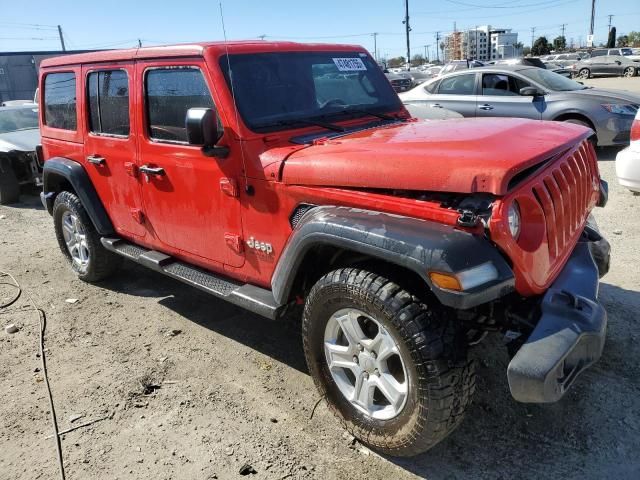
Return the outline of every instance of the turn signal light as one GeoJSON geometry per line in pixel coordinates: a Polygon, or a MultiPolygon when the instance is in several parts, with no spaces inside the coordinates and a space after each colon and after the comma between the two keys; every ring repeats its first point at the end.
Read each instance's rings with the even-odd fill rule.
{"type": "Polygon", "coordinates": [[[458,279],[455,275],[451,274],[436,272],[429,272],[429,276],[431,280],[434,284],[440,288],[445,289],[458,291],[462,291],[462,287],[458,279]]]}

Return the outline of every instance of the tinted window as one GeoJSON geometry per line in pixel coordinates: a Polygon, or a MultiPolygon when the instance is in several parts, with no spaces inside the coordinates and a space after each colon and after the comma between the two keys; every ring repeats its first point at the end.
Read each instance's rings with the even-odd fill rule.
{"type": "Polygon", "coordinates": [[[595,50],[591,52],[591,57],[603,56],[607,55],[607,50],[595,50]]]}
{"type": "Polygon", "coordinates": [[[201,71],[196,68],[186,67],[184,68],[170,68],[152,69],[147,72],[145,82],[146,100],[149,134],[152,139],[187,142],[185,123],[187,111],[191,108],[214,108],[214,104],[201,71]]]}
{"type": "Polygon", "coordinates": [[[429,93],[431,94],[435,93],[440,82],[438,81],[434,81],[424,86],[424,90],[429,93]]]}
{"type": "Polygon", "coordinates": [[[77,126],[76,109],[76,85],[75,74],[72,72],[56,73],[46,75],[44,83],[45,124],[51,127],[69,130],[76,130],[77,126]]]}
{"type": "Polygon", "coordinates": [[[502,74],[484,74],[482,80],[482,95],[517,96],[521,88],[531,85],[530,84],[513,76],[502,74]]]}
{"type": "Polygon", "coordinates": [[[449,78],[442,79],[437,93],[442,94],[473,95],[475,88],[475,74],[465,74],[461,75],[457,75],[449,78]]]}
{"type": "Polygon", "coordinates": [[[95,133],[102,134],[129,135],[129,91],[127,73],[121,70],[93,72],[88,75],[88,95],[90,131],[95,133]]]}
{"type": "MultiPolygon", "coordinates": [[[[221,57],[220,64],[230,88],[232,80],[238,109],[248,127],[257,131],[271,131],[304,126],[313,118],[330,122],[368,116],[367,112],[383,112],[399,109],[401,104],[398,97],[380,69],[370,56],[356,51],[328,52],[320,51],[238,54],[221,57]]],[[[410,79],[392,79],[410,84],[410,79]]]]}

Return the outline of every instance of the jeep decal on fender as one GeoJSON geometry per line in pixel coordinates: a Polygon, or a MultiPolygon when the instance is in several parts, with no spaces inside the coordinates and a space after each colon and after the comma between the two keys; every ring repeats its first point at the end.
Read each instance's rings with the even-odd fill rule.
{"type": "Polygon", "coordinates": [[[259,241],[254,239],[254,237],[250,237],[246,243],[249,248],[254,250],[263,252],[269,255],[273,253],[273,249],[271,244],[259,241]]]}

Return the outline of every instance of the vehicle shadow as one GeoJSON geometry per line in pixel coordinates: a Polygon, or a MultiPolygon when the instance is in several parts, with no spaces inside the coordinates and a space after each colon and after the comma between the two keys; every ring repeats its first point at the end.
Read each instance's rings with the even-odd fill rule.
{"type": "MultiPolygon", "coordinates": [[[[499,335],[490,336],[471,352],[477,363],[477,386],[475,398],[460,428],[430,451],[412,458],[383,457],[411,473],[430,480],[468,478],[512,478],[515,471],[520,479],[545,478],[545,471],[568,478],[632,478],[632,472],[640,472],[640,461],[635,453],[640,449],[640,441],[631,430],[625,437],[609,421],[619,407],[615,402],[629,398],[640,375],[640,367],[631,367],[627,359],[640,357],[640,347],[624,334],[625,326],[640,308],[640,293],[602,283],[601,298],[609,313],[609,334],[602,360],[583,375],[559,403],[547,405],[534,405],[515,402],[510,395],[506,374],[509,358],[499,335]],[[617,391],[618,397],[611,398],[611,390],[617,391]]],[[[272,322],[154,272],[126,262],[127,273],[100,285],[106,288],[133,295],[157,297],[159,303],[191,321],[260,352],[307,375],[299,324],[292,322],[272,322]]],[[[638,409],[638,400],[633,399],[634,405],[638,409]]]]}
{"type": "Polygon", "coordinates": [[[36,210],[44,210],[44,206],[42,204],[39,196],[39,192],[31,189],[27,189],[22,191],[18,202],[12,204],[4,205],[4,207],[9,208],[23,209],[36,210]]]}
{"type": "Polygon", "coordinates": [[[624,148],[619,146],[608,146],[604,147],[597,147],[596,152],[598,161],[615,161],[617,154],[624,148]]]}

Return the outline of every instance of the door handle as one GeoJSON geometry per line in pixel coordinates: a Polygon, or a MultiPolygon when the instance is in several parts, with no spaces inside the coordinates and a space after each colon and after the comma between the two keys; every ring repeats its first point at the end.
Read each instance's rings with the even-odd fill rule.
{"type": "Polygon", "coordinates": [[[443,108],[439,103],[435,103],[430,106],[433,108],[443,108]]]}
{"type": "Polygon", "coordinates": [[[139,167],[139,172],[140,172],[147,175],[164,176],[165,175],[165,171],[163,168],[159,167],[151,167],[147,165],[142,165],[144,166],[139,167]]]}
{"type": "Polygon", "coordinates": [[[87,156],[87,160],[88,162],[95,165],[104,165],[106,160],[105,159],[105,158],[99,155],[95,154],[87,156]]]}
{"type": "Polygon", "coordinates": [[[487,111],[495,109],[494,108],[494,107],[488,104],[483,104],[483,105],[479,107],[479,109],[487,111]]]}

